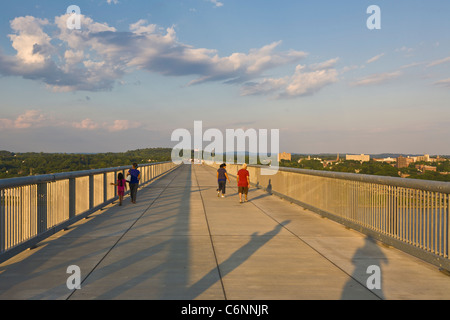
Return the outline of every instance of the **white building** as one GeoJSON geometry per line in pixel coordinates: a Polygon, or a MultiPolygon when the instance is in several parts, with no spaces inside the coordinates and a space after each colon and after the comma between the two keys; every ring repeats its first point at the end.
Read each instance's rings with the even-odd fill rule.
{"type": "Polygon", "coordinates": [[[370,155],[366,155],[362,154],[360,155],[346,155],[346,160],[350,160],[357,161],[366,162],[370,161],[370,155]]]}

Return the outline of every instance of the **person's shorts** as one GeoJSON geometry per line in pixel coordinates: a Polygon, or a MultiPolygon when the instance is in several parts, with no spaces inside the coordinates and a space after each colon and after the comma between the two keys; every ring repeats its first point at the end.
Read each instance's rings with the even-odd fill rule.
{"type": "Polygon", "coordinates": [[[242,194],[246,194],[247,196],[249,188],[247,187],[243,187],[239,186],[238,188],[238,192],[242,194]]]}

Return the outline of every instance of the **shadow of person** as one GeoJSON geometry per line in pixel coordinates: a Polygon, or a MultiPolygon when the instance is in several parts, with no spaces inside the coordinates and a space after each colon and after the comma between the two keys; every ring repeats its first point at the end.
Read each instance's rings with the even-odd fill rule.
{"type": "Polygon", "coordinates": [[[361,285],[367,290],[371,291],[375,296],[372,298],[385,299],[382,280],[383,276],[382,268],[382,264],[388,264],[388,261],[386,257],[379,246],[373,238],[366,236],[365,241],[363,246],[357,249],[353,256],[351,261],[355,267],[351,277],[344,286],[341,297],[342,300],[356,300],[363,299],[368,296],[361,294],[361,285]]]}
{"type": "Polygon", "coordinates": [[[186,299],[194,299],[213,285],[222,278],[234,270],[246,261],[256,252],[276,236],[281,230],[281,229],[292,221],[287,220],[278,224],[271,230],[266,233],[261,235],[257,232],[254,232],[251,236],[250,240],[240,248],[232,254],[224,261],[210,271],[201,279],[186,290],[186,299]]]}
{"type": "Polygon", "coordinates": [[[271,179],[269,179],[269,181],[268,185],[266,189],[267,193],[272,194],[272,188],[271,179]]]}

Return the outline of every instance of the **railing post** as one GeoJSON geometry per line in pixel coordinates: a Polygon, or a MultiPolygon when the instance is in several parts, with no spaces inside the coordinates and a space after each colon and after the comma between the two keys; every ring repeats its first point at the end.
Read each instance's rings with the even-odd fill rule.
{"type": "MultiPolygon", "coordinates": [[[[117,178],[118,174],[117,171],[114,171],[114,181],[112,182],[116,183],[117,182],[117,178]]],[[[118,191],[116,186],[114,189],[114,198],[118,196],[118,191]]]]}
{"type": "Polygon", "coordinates": [[[75,217],[76,213],[76,179],[74,178],[70,178],[69,181],[69,219],[75,217]]]}
{"type": "Polygon", "coordinates": [[[89,209],[92,209],[94,206],[94,175],[90,174],[92,175],[89,175],[89,209]]]}
{"type": "Polygon", "coordinates": [[[108,194],[107,192],[108,188],[107,173],[103,173],[103,202],[106,203],[108,199],[108,194]]]}
{"type": "Polygon", "coordinates": [[[46,231],[47,227],[47,183],[39,183],[37,186],[37,220],[38,218],[37,225],[37,230],[38,234],[42,233],[42,232],[46,231]]]}

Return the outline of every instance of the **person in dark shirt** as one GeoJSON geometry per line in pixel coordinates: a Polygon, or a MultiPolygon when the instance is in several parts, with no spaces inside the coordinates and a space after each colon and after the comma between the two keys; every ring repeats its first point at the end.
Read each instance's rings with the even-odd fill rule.
{"type": "Polygon", "coordinates": [[[136,169],[138,167],[137,163],[134,163],[132,167],[127,173],[127,177],[131,175],[131,179],[129,182],[130,191],[131,195],[131,202],[135,204],[136,202],[137,191],[139,186],[139,182],[141,178],[141,176],[140,171],[136,169]]]}
{"type": "Polygon", "coordinates": [[[218,197],[220,197],[220,193],[222,192],[222,198],[226,197],[225,196],[226,185],[226,181],[230,182],[226,169],[226,164],[221,164],[219,169],[217,171],[217,176],[219,188],[217,189],[218,193],[218,197]]]}

